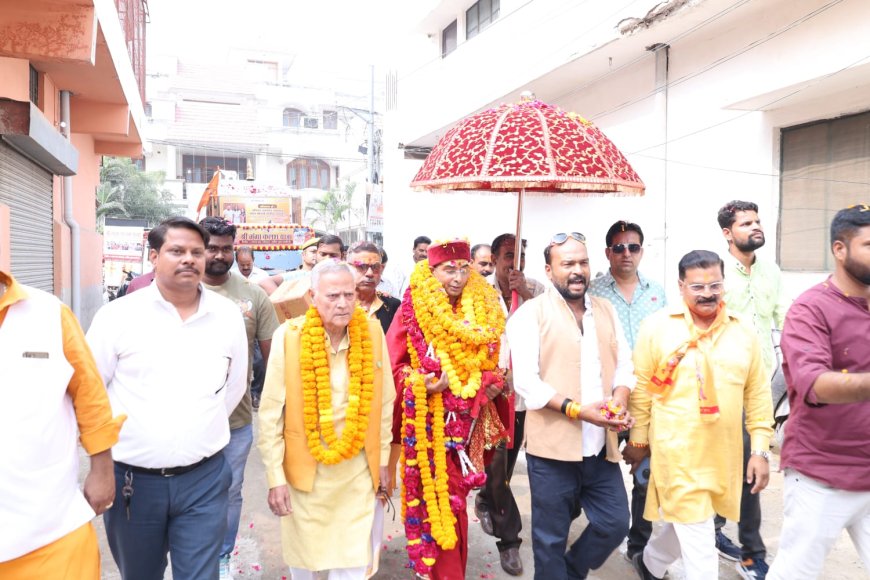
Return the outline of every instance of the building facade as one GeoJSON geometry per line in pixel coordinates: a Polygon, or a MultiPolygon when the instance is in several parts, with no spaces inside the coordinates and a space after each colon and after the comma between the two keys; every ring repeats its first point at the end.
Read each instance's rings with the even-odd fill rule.
{"type": "Polygon", "coordinates": [[[670,295],[676,293],[676,263],[686,251],[702,248],[724,253],[728,251],[716,220],[716,210],[732,198],[757,202],[768,240],[759,253],[781,263],[791,294],[797,294],[832,268],[827,227],[836,210],[870,197],[870,38],[863,23],[870,17],[870,4],[859,0],[767,0],[760,2],[725,0],[651,0],[626,3],[510,0],[446,1],[424,3],[413,25],[421,50],[417,59],[397,72],[396,106],[386,111],[384,204],[386,248],[392,255],[406,255],[415,235],[445,236],[468,235],[475,244],[515,228],[516,198],[512,196],[413,193],[408,186],[428,148],[458,120],[491,106],[519,100],[522,91],[531,90],[541,100],[580,114],[596,123],[620,148],[648,186],[643,198],[573,198],[561,196],[529,198],[525,205],[524,234],[529,240],[528,273],[543,278],[542,248],[554,232],[581,231],[589,238],[593,272],[605,270],[604,235],[610,224],[621,218],[642,224],[647,238],[643,270],[666,283],[670,295]]]}
{"type": "Polygon", "coordinates": [[[339,233],[350,242],[365,235],[365,198],[373,173],[377,177],[380,159],[368,154],[373,120],[376,152],[379,148],[382,117],[382,86],[306,74],[294,55],[232,49],[222,63],[201,63],[179,57],[158,57],[149,61],[146,134],[149,142],[145,158],[146,169],[165,171],[166,185],[179,203],[186,203],[194,216],[197,203],[217,167],[235,174],[240,180],[251,179],[270,185],[285,185],[297,190],[292,220],[325,229],[326,223],[313,223],[318,215],[305,210],[312,201],[330,190],[343,191],[348,183],[355,183],[352,209],[338,225],[339,233]],[[372,89],[377,90],[373,115],[372,89]]]}
{"type": "Polygon", "coordinates": [[[102,302],[102,237],[96,232],[95,197],[102,155],[141,157],[142,147],[146,5],[145,0],[37,1],[0,0],[0,267],[10,270],[22,282],[53,293],[70,305],[86,327],[102,302]]]}

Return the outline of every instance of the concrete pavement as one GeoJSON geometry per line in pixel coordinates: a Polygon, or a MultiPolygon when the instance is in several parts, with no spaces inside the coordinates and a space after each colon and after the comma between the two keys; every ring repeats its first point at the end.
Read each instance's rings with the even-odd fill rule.
{"type": "MultiPolygon", "coordinates": [[[[266,503],[267,489],[264,470],[259,453],[255,446],[247,463],[242,517],[235,553],[232,560],[234,576],[239,579],[289,580],[289,575],[281,557],[279,520],[270,512],[266,503]]],[[[513,579],[501,569],[495,539],[482,532],[473,512],[473,498],[469,497],[470,543],[467,579],[513,579]]],[[[394,520],[388,512],[385,527],[385,536],[379,573],[374,577],[379,580],[410,579],[414,576],[405,566],[404,536],[399,513],[394,520]]],[[[762,533],[770,554],[776,554],[782,520],[782,473],[773,472],[769,486],[762,495],[763,521],[762,533]]],[[[856,580],[868,577],[847,534],[843,533],[829,557],[821,579],[856,580]]],[[[522,578],[533,578],[533,561],[530,536],[530,495],[524,454],[520,453],[512,485],[523,519],[523,544],[520,551],[526,570],[522,578]]],[[[633,579],[638,576],[623,556],[625,549],[624,543],[608,560],[603,567],[590,573],[589,580],[612,580],[633,579]]],[[[102,521],[100,517],[96,521],[103,559],[103,578],[107,580],[120,578],[106,543],[102,521]]],[[[720,580],[740,579],[733,563],[720,559],[720,580]]],[[[587,521],[582,515],[572,526],[570,542],[580,535],[587,521]]],[[[668,572],[672,580],[682,580],[684,576],[679,562],[668,572]]],[[[737,541],[736,524],[728,522],[725,534],[737,541]]],[[[772,469],[778,468],[779,456],[775,452],[772,458],[772,469]]],[[[400,510],[399,498],[394,496],[394,505],[400,510]]],[[[625,470],[626,485],[630,490],[630,479],[625,470]]],[[[171,578],[171,571],[167,571],[166,578],[171,578]]]]}

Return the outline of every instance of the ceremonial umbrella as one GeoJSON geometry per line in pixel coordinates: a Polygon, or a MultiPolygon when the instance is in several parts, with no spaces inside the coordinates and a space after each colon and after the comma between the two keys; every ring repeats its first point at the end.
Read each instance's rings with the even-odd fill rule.
{"type": "MultiPolygon", "coordinates": [[[[433,148],[411,184],[415,189],[434,190],[517,191],[518,199],[515,258],[515,268],[519,268],[521,253],[522,206],[525,195],[545,195],[560,194],[578,196],[611,194],[624,195],[643,195],[645,186],[621,152],[594,124],[575,113],[567,112],[524,94],[521,102],[492,108],[462,120],[442,137],[433,148]]],[[[516,308],[518,297],[514,291],[511,310],[516,308]]]]}

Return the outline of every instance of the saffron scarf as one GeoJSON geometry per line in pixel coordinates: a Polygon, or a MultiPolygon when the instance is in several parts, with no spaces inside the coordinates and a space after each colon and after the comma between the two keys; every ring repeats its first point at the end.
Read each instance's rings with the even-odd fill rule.
{"type": "Polygon", "coordinates": [[[704,330],[698,329],[688,308],[684,308],[684,318],[691,331],[691,336],[660,362],[652,376],[648,388],[649,392],[665,400],[670,393],[674,384],[673,380],[676,369],[691,349],[695,349],[696,373],[701,419],[705,422],[714,422],[720,417],[714,378],[710,361],[712,355],[707,350],[709,345],[702,342],[706,337],[714,338],[724,327],[728,319],[724,302],[720,302],[716,317],[710,327],[704,330]]]}

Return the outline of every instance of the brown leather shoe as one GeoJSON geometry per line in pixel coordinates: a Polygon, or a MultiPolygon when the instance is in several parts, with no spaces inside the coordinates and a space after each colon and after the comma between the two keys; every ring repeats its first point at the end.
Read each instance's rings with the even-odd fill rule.
{"type": "Polygon", "coordinates": [[[500,552],[500,559],[501,567],[509,574],[515,576],[523,575],[523,565],[517,547],[512,547],[500,552]]]}

